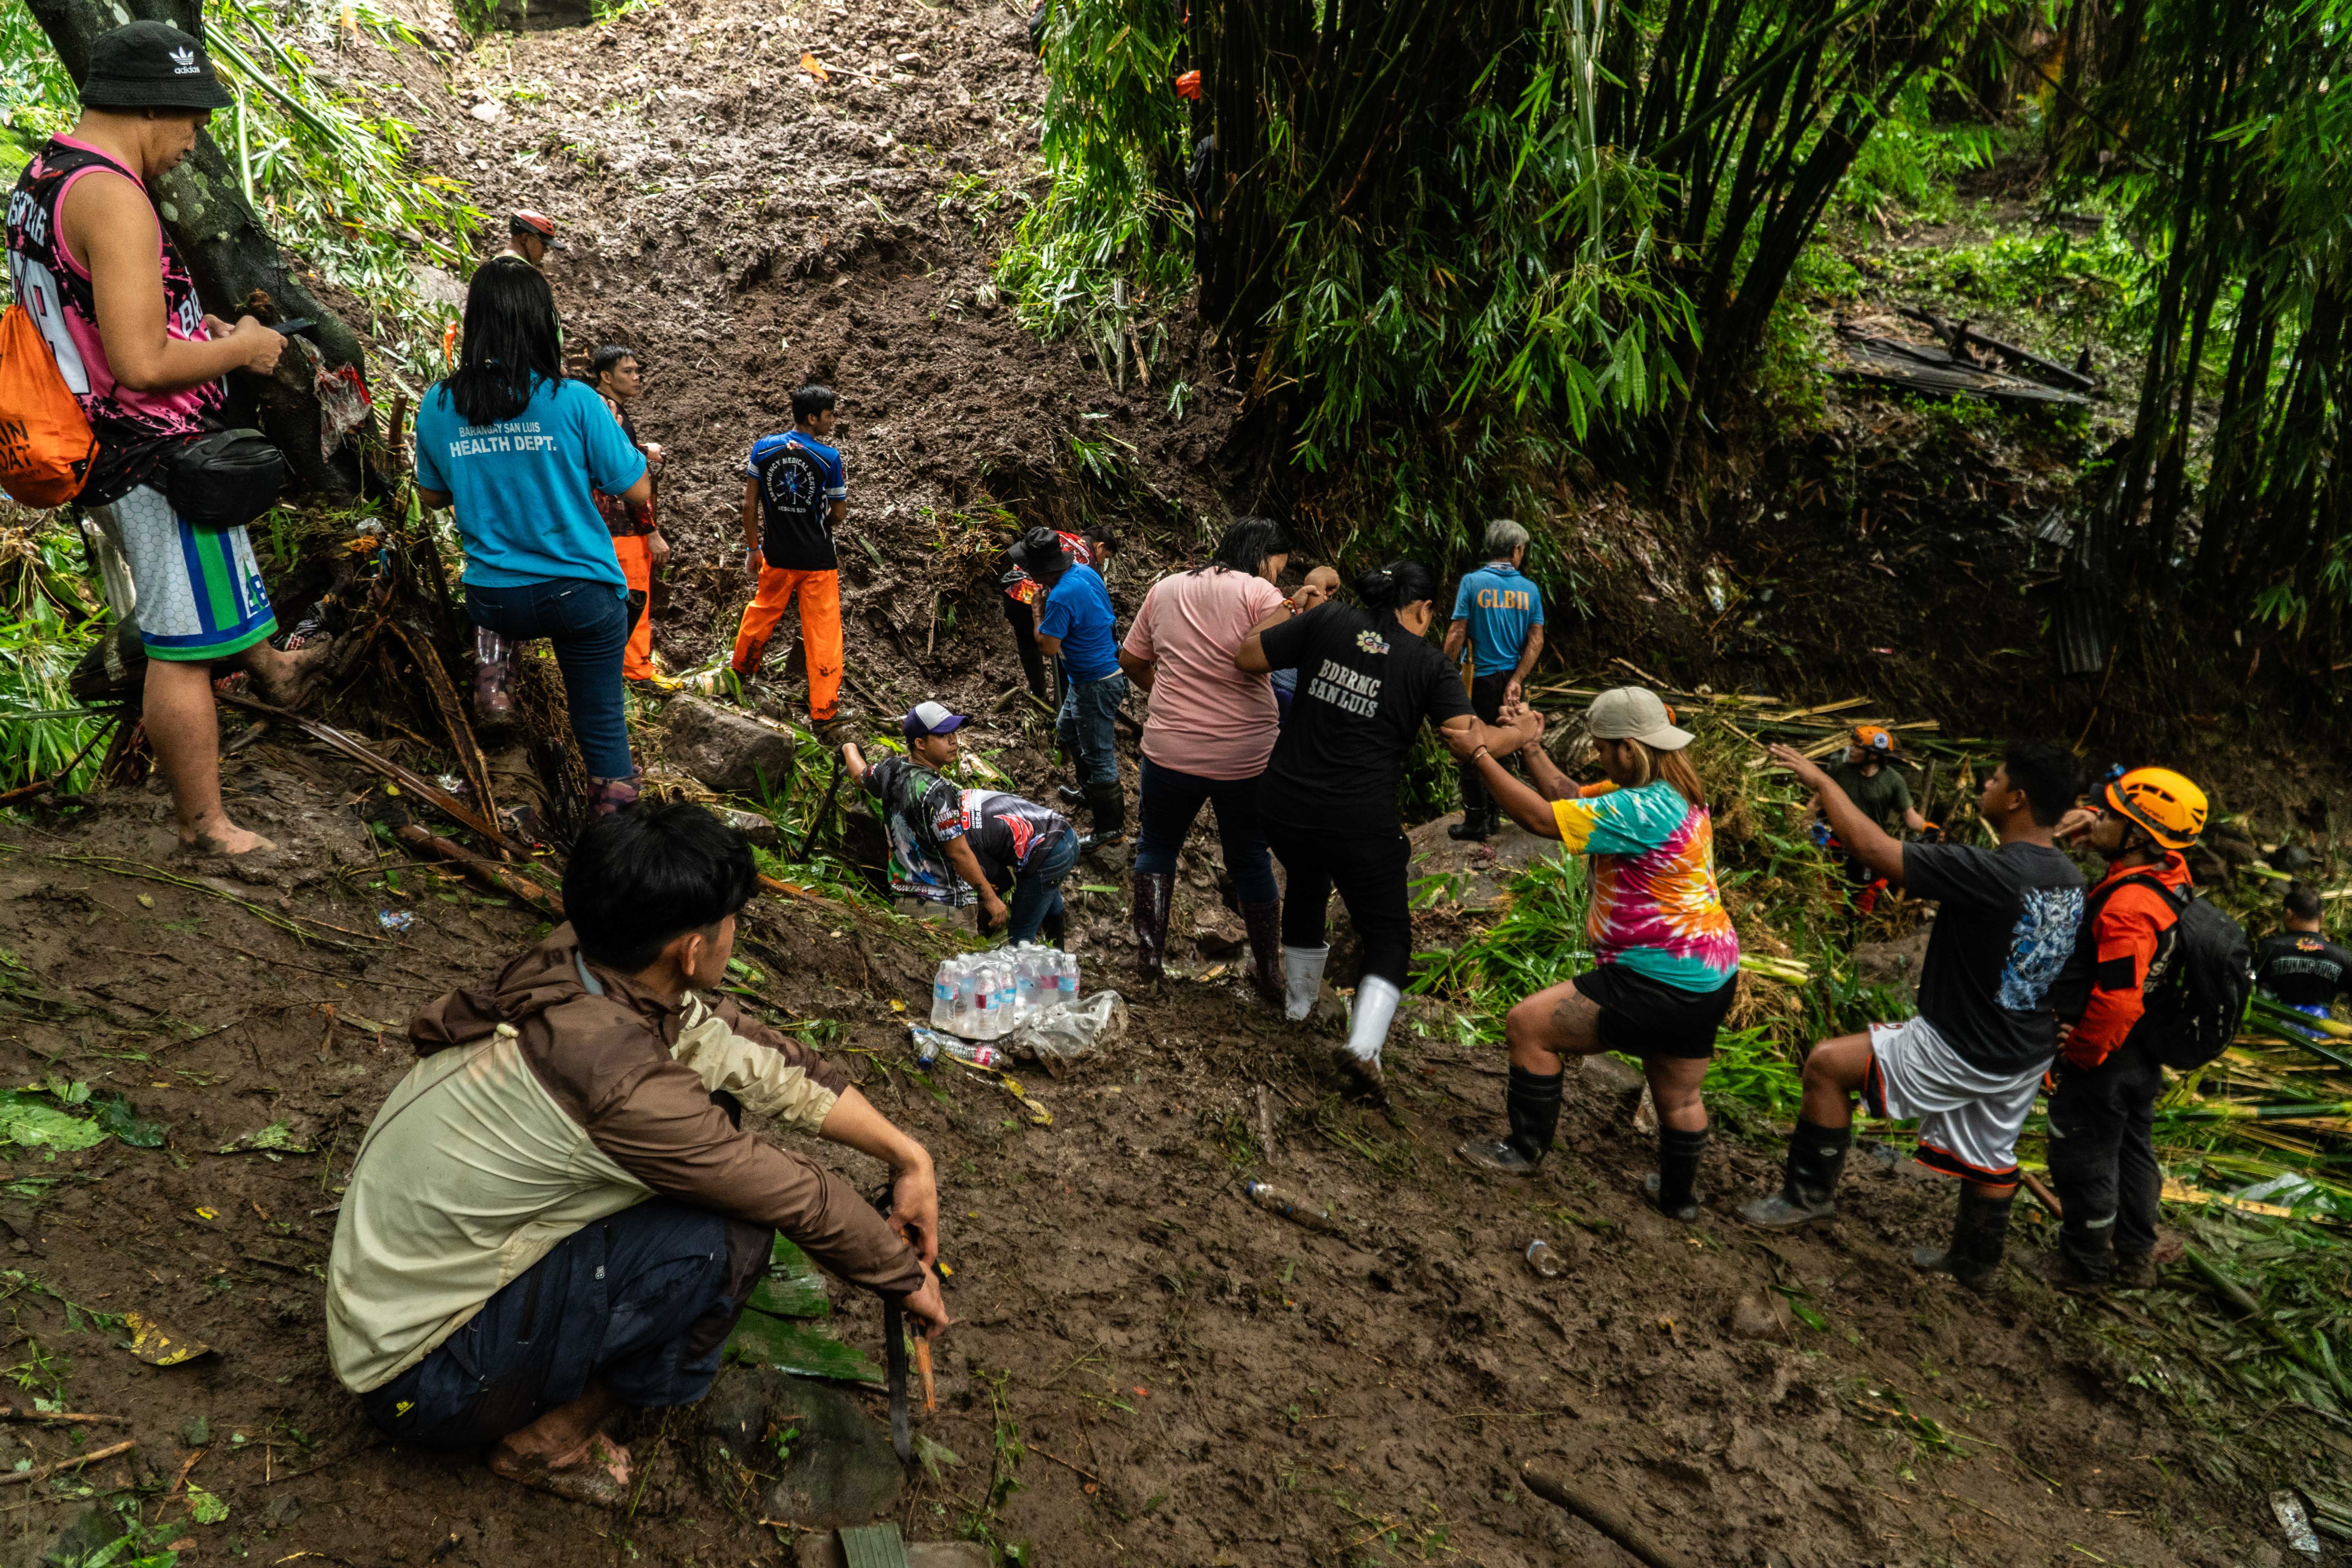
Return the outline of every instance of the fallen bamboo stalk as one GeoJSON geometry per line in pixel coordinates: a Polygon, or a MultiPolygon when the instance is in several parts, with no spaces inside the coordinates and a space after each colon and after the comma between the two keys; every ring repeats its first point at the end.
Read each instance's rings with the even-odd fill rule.
{"type": "Polygon", "coordinates": [[[0,1406],[0,1421],[53,1424],[127,1424],[130,1416],[100,1414],[20,1410],[7,1406],[0,1406]]]}
{"type": "Polygon", "coordinates": [[[2031,1172],[2020,1170],[2021,1182],[2028,1191],[2053,1217],[2063,1222],[2064,1216],[2062,1202],[2042,1180],[2031,1172]]]}
{"type": "Polygon", "coordinates": [[[47,1479],[54,1475],[72,1470],[130,1451],[138,1446],[136,1440],[127,1440],[83,1455],[28,1470],[0,1473],[0,1487],[31,1482],[47,1479]]]}
{"type": "Polygon", "coordinates": [[[520,900],[559,921],[566,918],[561,896],[510,869],[474,857],[457,844],[431,834],[428,830],[412,822],[399,828],[395,835],[403,843],[454,865],[470,878],[488,887],[520,900]]]}
{"type": "Polygon", "coordinates": [[[222,693],[217,700],[289,723],[305,733],[376,772],[500,848],[529,858],[531,848],[507,837],[492,822],[428,780],[379,754],[352,737],[323,722],[242,696],[222,693]]]}
{"type": "Polygon", "coordinates": [[[1651,1568],[1692,1568],[1689,1560],[1657,1544],[1616,1507],[1575,1489],[1564,1481],[1538,1471],[1530,1464],[1523,1467],[1520,1474],[1526,1485],[1538,1495],[1580,1518],[1651,1568]]]}
{"type": "Polygon", "coordinates": [[[486,760],[445,667],[431,641],[413,637],[395,621],[385,621],[407,651],[418,670],[457,754],[459,766],[486,819],[495,822],[498,815],[486,760]]]}
{"type": "Polygon", "coordinates": [[[2332,1365],[2326,1363],[2289,1329],[2277,1321],[2249,1292],[2227,1277],[2215,1264],[2193,1247],[2184,1248],[2183,1257],[2192,1268],[2222,1300],[2253,1321],[2294,1360],[2333,1389],[2341,1399],[2352,1404],[2352,1383],[2332,1365]]]}

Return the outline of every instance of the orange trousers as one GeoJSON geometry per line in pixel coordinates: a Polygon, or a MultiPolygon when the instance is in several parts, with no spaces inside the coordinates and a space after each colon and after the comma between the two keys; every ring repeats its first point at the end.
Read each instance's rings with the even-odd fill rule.
{"type": "Polygon", "coordinates": [[[797,598],[810,689],[811,719],[823,723],[836,717],[843,675],[844,653],[837,571],[796,571],[761,565],[755,595],[743,613],[730,664],[737,674],[747,680],[759,673],[770,642],[786,612],[797,598]]]}
{"type": "Polygon", "coordinates": [[[639,616],[624,649],[623,673],[625,679],[649,679],[656,674],[652,656],[651,614],[649,598],[652,571],[650,536],[614,537],[612,544],[630,591],[648,595],[646,610],[639,616]]]}

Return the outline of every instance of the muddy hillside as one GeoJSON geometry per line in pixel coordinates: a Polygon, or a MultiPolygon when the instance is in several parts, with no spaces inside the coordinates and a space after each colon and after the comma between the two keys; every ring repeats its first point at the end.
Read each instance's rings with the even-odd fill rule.
{"type": "MultiPolygon", "coordinates": [[[[422,153],[428,163],[463,172],[483,209],[543,208],[570,245],[549,267],[573,353],[617,341],[644,355],[647,391],[634,409],[643,435],[667,450],[660,515],[679,552],[656,611],[658,653],[679,671],[724,657],[750,584],[741,571],[740,465],[754,437],[790,426],[789,390],[814,378],[836,388],[853,500],[843,540],[845,612],[854,702],[875,706],[884,667],[971,700],[968,649],[1011,647],[989,589],[1017,522],[1076,521],[1091,470],[1075,443],[1141,484],[1148,515],[1162,527],[1226,511],[1215,463],[1232,402],[1183,352],[1122,395],[1088,356],[1024,331],[988,279],[993,255],[1035,193],[1035,115],[1044,87],[1022,18],[1005,8],[906,5],[771,11],[693,0],[588,29],[491,36],[453,59],[422,153]],[[1189,377],[1201,390],[1170,408],[1171,378],[1189,377]]],[[[776,662],[798,681],[798,659],[781,640],[776,662]]]]}
{"type": "MultiPolygon", "coordinates": [[[[817,1481],[880,1508],[912,1539],[1024,1543],[1041,1563],[1632,1563],[1614,1544],[1528,1490],[1521,1466],[1575,1479],[1676,1561],[1797,1565],[1970,1563],[2277,1563],[2259,1500],[2204,1479],[2213,1462],[2109,1343],[2143,1310],[2062,1299],[2021,1269],[1990,1300],[1908,1268],[1909,1247],[1941,1237],[1949,1189],[1906,1162],[1862,1152],[1834,1226],[1763,1242],[1728,1218],[1728,1203],[1773,1179],[1778,1142],[1719,1137],[1701,1175],[1707,1215],[1688,1228],[1649,1211],[1633,1188],[1654,1151],[1633,1126],[1639,1080],[1603,1059],[1573,1080],[1559,1152],[1533,1185],[1482,1182],[1452,1160],[1452,1143],[1496,1121],[1500,1058],[1457,1044],[1446,1013],[1416,1008],[1391,1043],[1391,1113],[1343,1103],[1312,1031],[1282,1023],[1221,965],[1188,959],[1159,996],[1136,996],[1125,1038],[1062,1079],[913,1069],[898,1001],[924,997],[934,956],[893,918],[810,899],[761,900],[744,943],[764,1013],[823,1043],[940,1162],[954,1329],[939,1351],[939,1411],[917,1419],[933,1462],[874,1484],[850,1463],[881,1439],[879,1390],[829,1394],[731,1366],[707,1405],[646,1420],[632,1435],[646,1479],[621,1517],[495,1482],[474,1462],[385,1447],[328,1371],[320,1291],[338,1190],[361,1132],[411,1059],[399,1020],[545,930],[526,911],[392,859],[346,805],[371,784],[312,748],[266,741],[231,763],[235,805],[294,853],[270,886],[207,877],[173,859],[164,797],[124,791],[62,834],[17,827],[0,856],[0,934],[18,1124],[1,1205],[19,1405],[120,1417],[105,1425],[7,1426],[0,1475],[137,1444],[35,1484],[6,1518],[14,1561],[26,1562],[94,1500],[117,1500],[200,1561],[775,1563],[802,1537],[813,1459],[778,1460],[772,1439],[842,1403],[857,1424],[817,1481]],[[1333,1205],[1337,1233],[1313,1233],[1244,1201],[1244,1173],[1333,1205]],[[195,1356],[147,1365],[132,1313],[195,1356]],[[1535,1278],[1519,1254],[1542,1238],[1569,1261],[1561,1278],[1535,1278]]],[[[834,1286],[830,1331],[878,1362],[881,1326],[872,1299],[834,1286]]],[[[1087,988],[1123,981],[1109,952],[1085,948],[1087,988]]],[[[881,1170],[813,1144],[863,1186],[881,1170]]]]}

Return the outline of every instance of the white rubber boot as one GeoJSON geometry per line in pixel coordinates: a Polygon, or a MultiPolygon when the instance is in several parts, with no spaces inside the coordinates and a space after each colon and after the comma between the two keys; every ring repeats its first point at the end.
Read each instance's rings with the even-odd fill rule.
{"type": "Polygon", "coordinates": [[[1381,1054],[1401,998],[1400,988],[1391,981],[1369,974],[1359,981],[1347,1043],[1333,1052],[1333,1061],[1362,1094],[1384,1104],[1386,1097],[1381,1054]]]}
{"type": "Polygon", "coordinates": [[[1346,1050],[1360,1060],[1377,1064],[1402,996],[1398,985],[1381,977],[1367,975],[1359,982],[1346,1050]]]}
{"type": "Polygon", "coordinates": [[[1283,954],[1286,986],[1286,1016],[1293,1021],[1304,1021],[1312,1011],[1320,992],[1322,978],[1330,951],[1328,945],[1308,949],[1285,947],[1283,954]]]}

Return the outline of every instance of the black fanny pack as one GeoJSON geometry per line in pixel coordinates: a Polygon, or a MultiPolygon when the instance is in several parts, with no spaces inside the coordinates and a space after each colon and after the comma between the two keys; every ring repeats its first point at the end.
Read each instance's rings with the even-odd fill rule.
{"type": "Polygon", "coordinates": [[[256,429],[240,428],[214,432],[177,447],[166,461],[162,477],[164,491],[174,510],[193,527],[224,531],[250,522],[275,505],[287,485],[288,468],[283,452],[256,429]]]}

